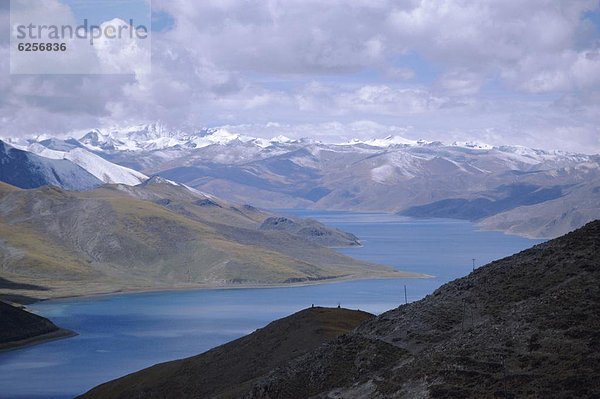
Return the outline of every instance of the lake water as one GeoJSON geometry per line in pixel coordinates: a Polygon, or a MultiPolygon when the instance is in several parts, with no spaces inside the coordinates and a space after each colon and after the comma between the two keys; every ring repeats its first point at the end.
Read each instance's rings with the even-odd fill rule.
{"type": "Polygon", "coordinates": [[[249,333],[273,320],[315,304],[323,306],[341,306],[379,313],[404,303],[404,286],[406,284],[409,302],[420,299],[444,283],[471,272],[474,257],[478,266],[522,250],[540,242],[495,232],[478,231],[472,223],[453,220],[414,220],[393,215],[337,212],[284,211],[293,215],[313,218],[357,235],[363,241],[364,247],[339,250],[345,254],[373,262],[391,265],[399,269],[435,275],[432,279],[378,280],[355,281],[299,287],[259,289],[205,290],[115,295],[43,302],[30,306],[34,311],[52,320],[59,325],[80,333],[77,337],[52,342],[0,354],[0,398],[71,398],[101,383],[159,362],[190,356],[249,333]]]}

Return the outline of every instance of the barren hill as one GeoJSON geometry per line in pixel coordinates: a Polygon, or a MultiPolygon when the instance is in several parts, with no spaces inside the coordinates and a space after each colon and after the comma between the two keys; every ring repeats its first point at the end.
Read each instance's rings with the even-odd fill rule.
{"type": "Polygon", "coordinates": [[[138,186],[110,185],[86,192],[71,192],[52,187],[24,190],[0,183],[0,277],[19,283],[32,284],[48,288],[44,291],[0,289],[0,294],[17,294],[41,298],[136,289],[161,289],[185,287],[249,286],[312,282],[363,277],[395,277],[410,276],[387,267],[368,264],[339,254],[325,245],[357,245],[356,237],[317,224],[319,235],[307,237],[304,232],[265,230],[260,228],[264,221],[273,215],[248,206],[238,206],[184,187],[166,183],[160,179],[152,179],[138,186]]]}
{"type": "Polygon", "coordinates": [[[198,356],[157,365],[100,386],[83,395],[82,398],[97,398],[108,399],[141,397],[146,398],[205,398],[209,397],[230,398],[238,397],[250,388],[257,378],[271,369],[283,365],[290,360],[316,348],[321,344],[351,330],[364,321],[375,316],[368,313],[343,309],[317,308],[306,309],[290,316],[273,322],[249,335],[213,349],[198,356]]]}

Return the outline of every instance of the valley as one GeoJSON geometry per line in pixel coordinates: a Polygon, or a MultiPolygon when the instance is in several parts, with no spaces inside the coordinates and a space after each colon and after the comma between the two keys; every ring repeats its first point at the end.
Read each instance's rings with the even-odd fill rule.
{"type": "Polygon", "coordinates": [[[384,214],[308,211],[278,211],[286,218],[314,219],[328,226],[352,233],[359,238],[363,245],[337,249],[343,254],[370,263],[390,265],[396,269],[435,276],[423,279],[379,279],[339,281],[326,284],[292,285],[266,288],[210,289],[192,289],[151,292],[127,293],[39,301],[27,306],[35,313],[48,318],[57,325],[78,332],[75,337],[0,355],[0,385],[6,387],[5,395],[9,398],[43,396],[51,393],[53,398],[70,399],[102,383],[162,362],[193,356],[246,335],[277,319],[293,314],[314,304],[321,307],[358,309],[373,314],[379,314],[404,303],[404,286],[407,286],[407,301],[413,302],[423,298],[445,283],[472,272],[472,258],[476,258],[476,267],[522,250],[540,242],[497,232],[480,231],[471,222],[445,219],[416,220],[396,215],[384,214]],[[64,380],[63,375],[71,376],[70,380],[64,380]]]}
{"type": "Polygon", "coordinates": [[[0,81],[0,399],[515,399],[519,398],[600,399],[600,0],[532,0],[528,2],[459,0],[361,1],[1,0],[0,81]]]}

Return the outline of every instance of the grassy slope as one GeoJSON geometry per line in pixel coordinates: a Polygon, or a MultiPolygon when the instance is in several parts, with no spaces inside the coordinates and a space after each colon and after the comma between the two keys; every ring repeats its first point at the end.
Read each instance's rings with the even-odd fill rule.
{"type": "Polygon", "coordinates": [[[384,267],[370,265],[341,255],[332,250],[284,232],[262,232],[257,228],[268,215],[252,208],[235,206],[222,202],[200,206],[199,197],[186,189],[157,184],[146,187],[109,186],[84,193],[67,192],[49,187],[33,190],[17,190],[3,184],[0,190],[0,276],[21,283],[32,283],[47,286],[53,289],[44,293],[22,291],[10,293],[46,297],[105,292],[136,288],[164,289],[173,287],[263,285],[337,278],[407,276],[384,267]]]}
{"type": "Polygon", "coordinates": [[[85,394],[83,398],[131,398],[135,397],[154,398],[214,397],[225,398],[238,397],[250,388],[257,378],[268,371],[315,348],[321,344],[351,330],[361,323],[373,317],[369,313],[344,309],[310,308],[271,323],[249,335],[213,349],[198,356],[157,365],[102,385],[85,394]]]}

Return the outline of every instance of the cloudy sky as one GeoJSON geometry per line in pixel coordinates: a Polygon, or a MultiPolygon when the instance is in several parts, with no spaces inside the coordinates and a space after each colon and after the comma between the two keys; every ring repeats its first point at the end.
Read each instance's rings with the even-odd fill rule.
{"type": "MultiPolygon", "coordinates": [[[[152,72],[127,75],[11,75],[9,66],[10,26],[8,0],[0,0],[0,23],[4,30],[0,40],[0,136],[23,137],[41,134],[64,135],[87,129],[161,121],[171,128],[187,130],[226,125],[231,130],[264,137],[283,134],[294,137],[307,136],[327,141],[380,137],[390,134],[444,141],[475,140],[492,144],[518,144],[541,148],[600,153],[600,1],[596,0],[326,0],[153,0],[152,72]]],[[[79,0],[62,0],[66,7],[79,0]]]]}

